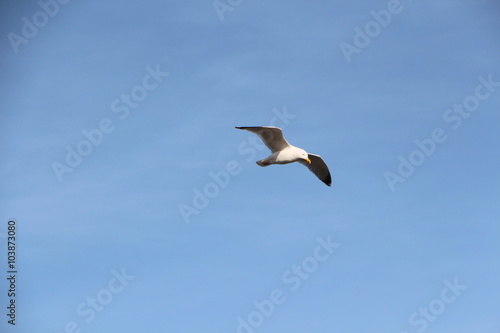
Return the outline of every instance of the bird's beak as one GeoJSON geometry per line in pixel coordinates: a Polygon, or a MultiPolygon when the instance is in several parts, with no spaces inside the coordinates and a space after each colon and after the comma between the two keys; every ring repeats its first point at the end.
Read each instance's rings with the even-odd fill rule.
{"type": "Polygon", "coordinates": [[[311,164],[311,160],[308,158],[304,159],[310,164],[311,164]]]}

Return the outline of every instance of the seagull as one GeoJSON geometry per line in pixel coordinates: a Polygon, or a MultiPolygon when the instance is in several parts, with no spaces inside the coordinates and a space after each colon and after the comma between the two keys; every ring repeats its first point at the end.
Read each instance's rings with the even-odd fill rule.
{"type": "Polygon", "coordinates": [[[320,156],[308,153],[304,150],[289,144],[285,139],[280,128],[272,126],[252,126],[250,127],[234,127],[237,129],[246,130],[258,135],[265,145],[271,150],[272,154],[268,157],[256,162],[259,166],[264,167],[274,164],[287,164],[297,162],[308,167],[308,169],[312,172],[323,182],[328,186],[331,186],[331,176],[328,168],[325,162],[320,156]]]}

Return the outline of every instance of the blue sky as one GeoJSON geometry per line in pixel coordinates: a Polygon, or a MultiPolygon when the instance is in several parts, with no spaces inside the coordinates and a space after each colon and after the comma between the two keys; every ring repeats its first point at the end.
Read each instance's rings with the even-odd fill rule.
{"type": "Polygon", "coordinates": [[[211,1],[99,1],[42,2],[3,2],[1,12],[1,68],[2,108],[0,128],[1,226],[1,275],[5,278],[7,220],[17,220],[17,326],[8,325],[6,279],[0,286],[1,332],[248,332],[499,332],[499,179],[500,43],[498,39],[500,7],[495,1],[318,1],[220,1],[218,12],[211,1]],[[252,144],[252,134],[233,127],[272,124],[282,127],[288,142],[322,156],[329,166],[334,181],[330,189],[299,164],[261,168],[253,162],[269,155],[267,150],[252,144]]]}

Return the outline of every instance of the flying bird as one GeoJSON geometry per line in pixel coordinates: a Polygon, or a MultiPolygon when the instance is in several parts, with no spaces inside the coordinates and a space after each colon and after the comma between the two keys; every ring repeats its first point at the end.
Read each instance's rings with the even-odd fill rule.
{"type": "Polygon", "coordinates": [[[306,166],[312,172],[323,182],[327,185],[331,187],[331,176],[328,168],[326,164],[320,156],[308,153],[302,149],[291,145],[286,141],[280,128],[271,126],[254,126],[250,127],[234,127],[237,129],[246,130],[258,135],[267,147],[271,150],[272,154],[268,157],[256,162],[259,166],[264,167],[274,164],[285,164],[297,162],[306,166]]]}

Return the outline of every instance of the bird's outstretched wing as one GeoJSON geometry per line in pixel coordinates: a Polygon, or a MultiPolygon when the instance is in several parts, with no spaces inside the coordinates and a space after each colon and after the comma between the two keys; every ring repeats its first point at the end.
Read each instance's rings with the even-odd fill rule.
{"type": "Polygon", "coordinates": [[[280,151],[289,146],[289,144],[284,138],[281,129],[277,127],[267,126],[253,126],[251,127],[235,127],[235,128],[249,131],[259,136],[266,146],[270,149],[272,153],[280,151]]]}
{"type": "Polygon", "coordinates": [[[326,184],[326,185],[331,186],[331,176],[328,168],[326,164],[322,158],[320,156],[312,154],[308,154],[308,158],[311,160],[311,164],[306,161],[301,160],[298,162],[308,167],[308,169],[312,172],[322,181],[326,184]]]}

